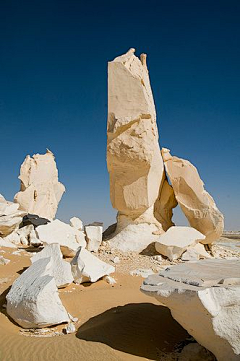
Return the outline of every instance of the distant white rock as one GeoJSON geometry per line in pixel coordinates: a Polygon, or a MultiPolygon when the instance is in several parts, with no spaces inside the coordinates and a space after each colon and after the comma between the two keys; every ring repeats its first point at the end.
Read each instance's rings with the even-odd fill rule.
{"type": "Polygon", "coordinates": [[[0,265],[7,265],[10,261],[11,260],[7,259],[0,255],[0,265]]]}
{"type": "Polygon", "coordinates": [[[140,276],[144,278],[146,278],[150,275],[154,274],[155,273],[151,270],[153,269],[137,269],[130,271],[130,274],[133,276],[140,276]]]}
{"type": "Polygon", "coordinates": [[[71,257],[74,256],[79,246],[85,247],[86,245],[85,236],[83,232],[78,230],[71,226],[57,219],[47,224],[39,226],[35,229],[38,237],[42,242],[43,244],[47,244],[56,243],[60,244],[63,255],[71,257]]]}
{"type": "Polygon", "coordinates": [[[78,284],[86,282],[95,282],[104,276],[109,275],[115,272],[115,268],[112,266],[102,261],[95,256],[90,252],[82,247],[80,247],[77,252],[75,256],[71,262],[72,272],[74,279],[75,283],[79,283],[78,284]]]}
{"type": "Polygon", "coordinates": [[[52,257],[40,259],[35,262],[16,279],[6,297],[7,301],[7,313],[14,321],[24,328],[40,328],[58,324],[70,321],[66,310],[62,304],[58,294],[58,290],[54,278],[50,275],[53,265],[52,257]]]}
{"type": "Polygon", "coordinates": [[[171,226],[167,231],[167,232],[160,236],[158,240],[155,244],[156,250],[162,255],[168,257],[170,261],[176,260],[176,259],[180,258],[183,253],[191,246],[195,246],[197,243],[205,238],[205,236],[195,229],[190,227],[171,226]]]}
{"type": "Polygon", "coordinates": [[[58,288],[65,287],[73,282],[73,277],[71,271],[71,267],[70,263],[63,260],[63,256],[59,244],[50,244],[45,246],[45,248],[41,251],[35,254],[31,259],[32,263],[36,262],[40,259],[51,257],[52,259],[52,269],[51,274],[54,278],[57,286],[58,288]]]}
{"type": "Polygon", "coordinates": [[[141,289],[144,293],[154,297],[161,303],[169,308],[174,319],[182,325],[196,340],[200,344],[212,352],[216,357],[218,361],[236,361],[240,359],[240,260],[224,260],[209,259],[198,261],[185,263],[166,268],[157,275],[149,276],[142,284],[141,289]]]}
{"type": "Polygon", "coordinates": [[[17,248],[17,246],[6,239],[6,236],[5,238],[1,238],[0,236],[0,247],[16,248],[17,248]]]}
{"type": "Polygon", "coordinates": [[[92,224],[85,226],[86,239],[87,243],[87,249],[91,252],[97,252],[101,244],[102,240],[103,227],[101,226],[90,225],[92,224]]]}
{"type": "Polygon", "coordinates": [[[72,217],[70,220],[70,225],[75,228],[81,231],[83,230],[83,223],[80,218],[76,217],[72,217]]]}

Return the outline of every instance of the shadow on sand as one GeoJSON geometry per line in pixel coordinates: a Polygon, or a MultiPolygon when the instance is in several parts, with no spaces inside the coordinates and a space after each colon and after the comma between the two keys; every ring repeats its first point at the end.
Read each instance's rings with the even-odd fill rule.
{"type": "Polygon", "coordinates": [[[126,353],[154,360],[159,360],[159,355],[163,352],[167,353],[173,351],[175,345],[189,337],[188,333],[172,318],[170,311],[166,307],[149,303],[142,303],[138,304],[129,304],[110,309],[99,315],[92,318],[80,327],[75,337],[87,341],[98,342],[106,344],[112,348],[126,353]]]}

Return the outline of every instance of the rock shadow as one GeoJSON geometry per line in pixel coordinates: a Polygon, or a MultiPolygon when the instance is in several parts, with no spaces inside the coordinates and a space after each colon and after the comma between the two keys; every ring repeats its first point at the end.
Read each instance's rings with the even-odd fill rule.
{"type": "Polygon", "coordinates": [[[149,303],[134,304],[136,303],[115,307],[108,310],[103,313],[92,318],[80,327],[77,332],[76,337],[83,340],[88,341],[104,343],[114,349],[130,354],[154,360],[158,360],[162,352],[167,353],[174,351],[174,346],[186,339],[189,335],[172,317],[170,311],[166,307],[149,303]]]}

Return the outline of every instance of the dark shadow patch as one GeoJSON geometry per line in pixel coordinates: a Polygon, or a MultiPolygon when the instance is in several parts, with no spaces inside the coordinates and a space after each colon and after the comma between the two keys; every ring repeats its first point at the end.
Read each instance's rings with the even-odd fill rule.
{"type": "Polygon", "coordinates": [[[159,360],[159,355],[163,352],[170,352],[174,351],[174,346],[189,337],[188,333],[172,318],[170,311],[166,307],[149,303],[143,303],[139,304],[130,304],[113,308],[97,316],[92,318],[80,327],[77,332],[76,337],[86,341],[98,342],[106,344],[112,348],[123,352],[153,360],[159,360]]]}

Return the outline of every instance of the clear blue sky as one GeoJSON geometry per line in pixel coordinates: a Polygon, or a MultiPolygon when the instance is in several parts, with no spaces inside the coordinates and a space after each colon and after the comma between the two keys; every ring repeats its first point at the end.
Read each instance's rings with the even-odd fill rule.
{"type": "MultiPolygon", "coordinates": [[[[148,64],[157,112],[161,146],[170,148],[173,154],[189,160],[196,165],[208,190],[225,216],[226,229],[240,229],[240,74],[240,1],[203,0],[175,1],[148,0],[128,1],[36,0],[26,1],[0,0],[0,147],[1,161],[0,192],[10,201],[19,188],[19,167],[27,154],[44,153],[47,147],[54,152],[59,170],[59,179],[68,188],[59,206],[58,218],[66,221],[73,216],[80,216],[84,222],[104,221],[105,227],[114,221],[116,212],[112,209],[109,196],[109,185],[106,164],[107,74],[107,62],[132,47],[136,48],[137,55],[143,52],[148,53],[148,64]]],[[[185,222],[178,211],[174,218],[179,225],[185,222]]]]}

